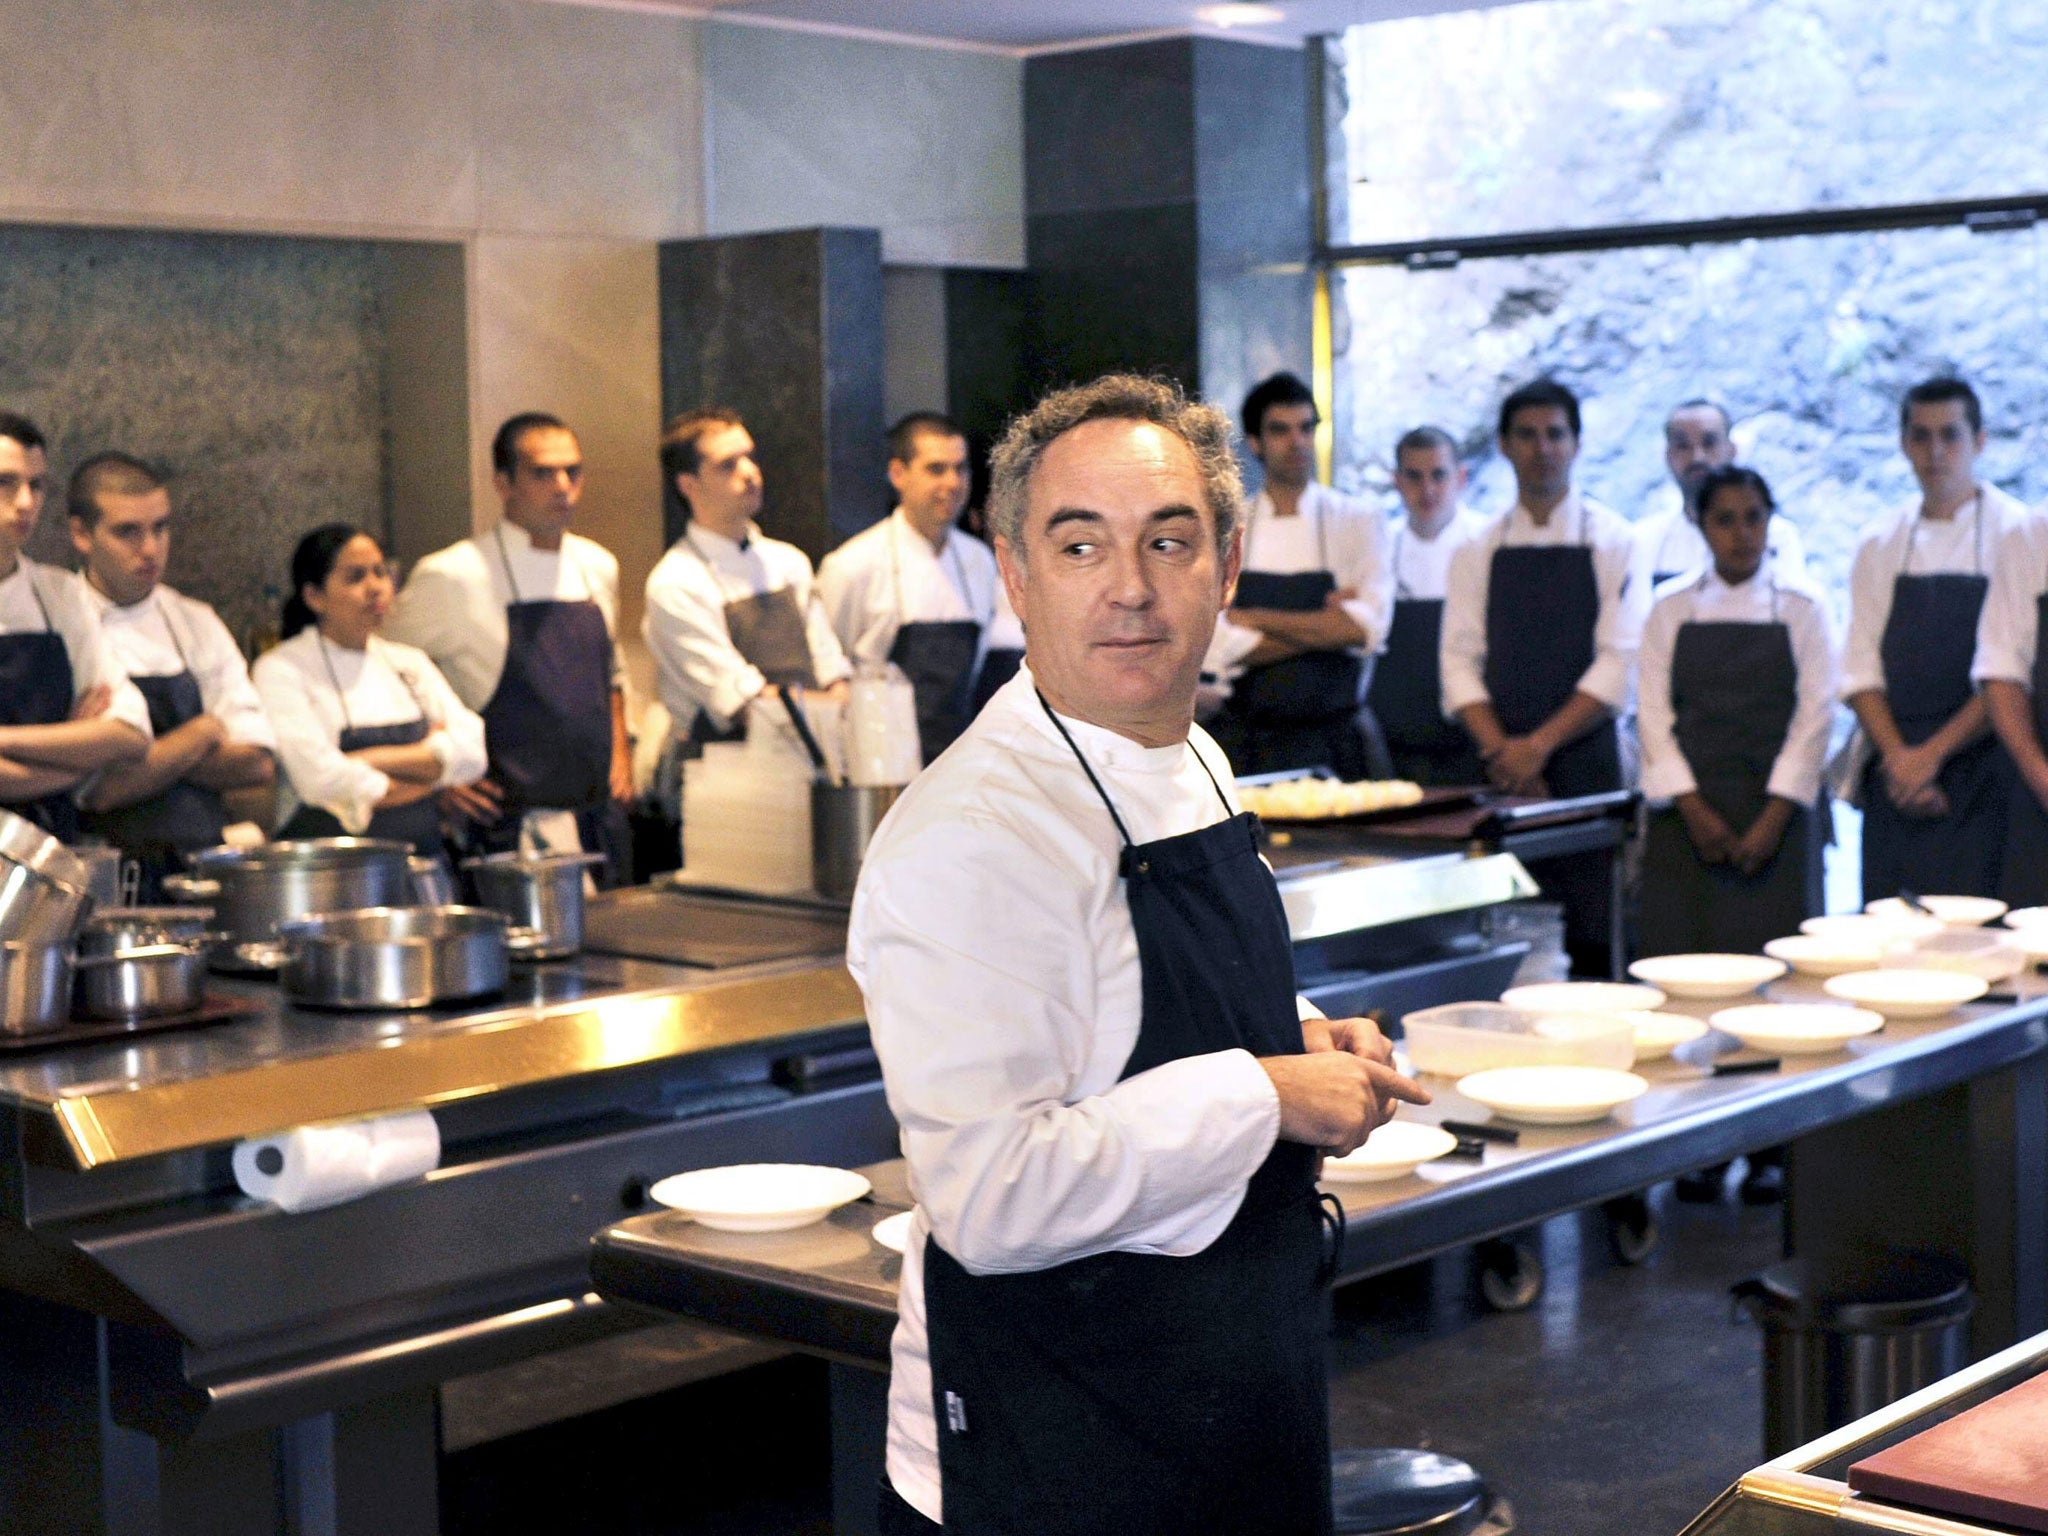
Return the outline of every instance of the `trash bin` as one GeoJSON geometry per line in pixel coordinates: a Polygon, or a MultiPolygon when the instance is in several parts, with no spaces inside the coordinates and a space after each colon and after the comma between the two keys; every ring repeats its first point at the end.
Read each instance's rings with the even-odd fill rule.
{"type": "Polygon", "coordinates": [[[1856,1275],[1836,1277],[1816,1295],[1802,1261],[1790,1259],[1734,1286],[1735,1301],[1761,1325],[1764,1356],[1764,1441],[1766,1458],[1783,1454],[1958,1371],[1968,1362],[1967,1325],[1975,1303],[1964,1270],[1948,1261],[1919,1254],[1876,1257],[1856,1275]]]}

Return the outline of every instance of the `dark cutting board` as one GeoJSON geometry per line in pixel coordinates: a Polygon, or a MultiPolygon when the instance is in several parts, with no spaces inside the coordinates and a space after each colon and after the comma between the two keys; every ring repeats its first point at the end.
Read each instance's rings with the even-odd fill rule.
{"type": "Polygon", "coordinates": [[[672,963],[713,970],[783,959],[842,955],[847,931],[844,913],[734,898],[687,894],[670,887],[639,887],[608,893],[592,900],[586,908],[584,948],[595,953],[672,963]]]}

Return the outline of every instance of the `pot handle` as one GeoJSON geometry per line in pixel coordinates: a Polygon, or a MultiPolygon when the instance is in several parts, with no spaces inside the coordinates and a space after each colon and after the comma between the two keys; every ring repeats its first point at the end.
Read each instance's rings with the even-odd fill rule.
{"type": "Polygon", "coordinates": [[[266,970],[280,970],[290,959],[290,947],[284,942],[271,941],[244,942],[233,947],[233,953],[242,963],[266,970]]]}
{"type": "Polygon", "coordinates": [[[164,890],[179,900],[190,903],[203,903],[217,900],[222,892],[218,880],[199,878],[181,874],[170,874],[163,877],[161,883],[164,890]]]}

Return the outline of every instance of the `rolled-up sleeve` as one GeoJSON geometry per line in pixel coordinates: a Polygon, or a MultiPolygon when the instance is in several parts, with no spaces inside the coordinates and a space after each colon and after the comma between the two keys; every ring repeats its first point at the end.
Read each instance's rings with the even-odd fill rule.
{"type": "Polygon", "coordinates": [[[367,826],[376,806],[390,790],[391,781],[384,773],[340,751],[340,726],[323,718],[306,679],[289,659],[273,652],[258,659],[251,677],[276,736],[279,764],[295,796],[301,803],[330,811],[350,834],[360,834],[367,826]]]}
{"type": "Polygon", "coordinates": [[[146,701],[128,676],[80,578],[60,572],[60,581],[46,581],[44,600],[72,664],[74,703],[95,687],[106,686],[110,696],[105,718],[115,720],[137,731],[145,740],[154,739],[146,701]]]}
{"type": "Polygon", "coordinates": [[[2038,643],[2039,599],[2044,588],[2044,550],[2048,550],[2048,527],[2031,518],[2010,529],[1999,541],[1990,584],[1980,620],[1972,669],[1973,682],[2006,681],[2032,689],[2038,643]]]}
{"type": "Polygon", "coordinates": [[[1769,775],[1767,793],[1804,807],[1816,802],[1833,727],[1836,681],[1835,647],[1828,615],[1816,600],[1790,602],[1784,616],[1790,635],[1797,671],[1797,698],[1794,713],[1769,775]]]}
{"type": "Polygon", "coordinates": [[[486,729],[480,716],[465,705],[441,672],[425,654],[417,653],[394,662],[418,694],[434,731],[444,744],[436,749],[443,764],[438,786],[446,787],[471,784],[481,778],[487,769],[486,729]]]}
{"type": "Polygon", "coordinates": [[[191,620],[202,692],[207,710],[221,720],[229,741],[276,752],[276,736],[250,677],[247,664],[225,624],[213,610],[195,604],[181,608],[178,618],[191,620]]]}
{"type": "Polygon", "coordinates": [[[804,601],[807,639],[818,684],[827,687],[852,675],[853,670],[823,603],[817,598],[810,573],[806,571],[799,588],[804,601]]]}
{"type": "Polygon", "coordinates": [[[679,729],[686,729],[699,710],[708,713],[719,727],[727,727],[766,685],[765,675],[748,662],[732,642],[724,614],[724,601],[712,587],[709,574],[701,571],[702,585],[689,579],[674,561],[664,561],[648,579],[642,633],[657,665],[658,692],[679,729]]]}
{"type": "Polygon", "coordinates": [[[1668,802],[1698,789],[1695,776],[1677,741],[1671,690],[1671,670],[1677,631],[1691,607],[1690,595],[1678,592],[1657,603],[1645,624],[1640,647],[1640,675],[1637,724],[1642,751],[1641,785],[1644,796],[1653,802],[1668,802]]]}
{"type": "Polygon", "coordinates": [[[1439,646],[1439,659],[1443,714],[1453,718],[1466,707],[1490,702],[1490,693],[1484,679],[1487,646],[1486,619],[1493,539],[1481,536],[1462,545],[1453,556],[1449,570],[1439,646]]]}
{"type": "Polygon", "coordinates": [[[1842,656],[1840,692],[1845,701],[1863,692],[1884,691],[1886,683],[1881,654],[1882,637],[1889,620],[1897,558],[1889,553],[1890,541],[1880,531],[1864,538],[1852,561],[1849,583],[1849,616],[1842,656]]]}

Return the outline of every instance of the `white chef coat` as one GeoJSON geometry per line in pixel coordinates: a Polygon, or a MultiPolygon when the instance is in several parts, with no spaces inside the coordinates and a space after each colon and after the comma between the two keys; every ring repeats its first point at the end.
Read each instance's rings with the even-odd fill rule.
{"type": "Polygon", "coordinates": [[[723,610],[728,603],[787,587],[804,615],[814,672],[821,687],[851,675],[850,666],[815,591],[811,560],[797,546],[769,538],[752,525],[744,544],[693,524],[654,567],[647,581],[643,634],[657,665],[657,690],[678,735],[687,735],[700,711],[725,729],[766,685],[766,679],[734,646],[723,610]]]}
{"type": "MultiPolygon", "coordinates": [[[[1141,1027],[1142,971],[1118,865],[1121,839],[1081,766],[1043,711],[1027,668],[996,694],[958,743],[907,788],[867,851],[849,928],[848,967],[860,986],[917,1202],[901,1280],[890,1398],[887,1469],[897,1493],[932,1520],[943,1519],[922,1290],[923,1244],[930,1233],[972,1274],[1029,1272],[1109,1250],[1184,1256],[1204,1250],[1227,1227],[1279,1132],[1278,1095],[1247,1050],[1186,1057],[1118,1081],[1141,1027]]],[[[1153,750],[1077,720],[1064,721],[1138,843],[1194,831],[1228,815],[1210,779],[1233,795],[1228,761],[1198,726],[1188,742],[1153,750]]]]}
{"type": "MultiPolygon", "coordinates": [[[[423,557],[412,569],[384,624],[383,637],[425,651],[469,709],[481,711],[497,689],[509,642],[506,607],[515,600],[593,601],[602,614],[608,633],[617,638],[619,564],[601,544],[567,531],[558,550],[536,549],[529,532],[507,520],[493,528],[423,557]]],[[[613,687],[624,688],[624,673],[614,645],[613,687]]]]}
{"type": "MultiPolygon", "coordinates": [[[[1650,594],[1632,579],[1635,554],[1631,525],[1605,506],[1573,490],[1541,526],[1520,503],[1494,519],[1489,528],[1455,552],[1450,568],[1440,646],[1444,715],[1453,719],[1462,708],[1491,701],[1484,677],[1487,654],[1486,618],[1493,552],[1502,547],[1540,547],[1584,544],[1591,548],[1599,596],[1599,612],[1594,631],[1595,657],[1575,685],[1619,715],[1626,714],[1643,620],[1650,594]]],[[[1516,636],[1519,645],[1547,644],[1547,636],[1516,636]]]]}
{"type": "Polygon", "coordinates": [[[1388,523],[1389,562],[1393,575],[1395,600],[1440,600],[1447,596],[1450,566],[1458,548],[1487,532],[1490,520],[1460,503],[1434,537],[1425,537],[1416,531],[1404,506],[1396,509],[1388,523]]]}
{"type": "Polygon", "coordinates": [[[138,603],[121,606],[87,584],[86,589],[100,617],[102,629],[122,668],[130,678],[170,676],[189,671],[199,689],[204,709],[221,721],[229,741],[276,752],[276,737],[249,676],[248,664],[215,608],[160,583],[138,603]]]}
{"type": "MultiPolygon", "coordinates": [[[[1646,512],[1634,525],[1638,556],[1637,581],[1653,585],[1660,574],[1667,577],[1708,568],[1713,561],[1702,531],[1685,512],[1680,493],[1675,486],[1667,486],[1652,510],[1646,512]]],[[[1767,556],[1778,573],[1792,579],[1806,576],[1806,552],[1797,525],[1781,514],[1771,517],[1767,533],[1767,556]]]]}
{"type": "Polygon", "coordinates": [[[942,550],[935,550],[899,508],[829,553],[818,568],[817,585],[820,600],[843,650],[851,658],[879,663],[887,660],[903,623],[971,620],[981,626],[983,649],[997,606],[998,568],[988,546],[956,529],[949,530],[942,550]]]}
{"type": "Polygon", "coordinates": [[[303,803],[327,810],[352,834],[361,834],[392,782],[386,774],[342,752],[339,743],[344,726],[375,727],[408,723],[424,717],[431,723],[427,744],[441,760],[440,787],[472,783],[487,769],[483,721],[462,702],[430,659],[420,650],[373,635],[360,653],[325,641],[313,625],[260,656],[251,676],[276,734],[281,771],[277,826],[285,824],[303,803]]]}
{"type": "Polygon", "coordinates": [[[1972,681],[2000,680],[2016,683],[2032,692],[2034,666],[2039,645],[2037,600],[2048,587],[2048,505],[2017,519],[2005,530],[1995,550],[1990,585],[1980,622],[1972,672],[1972,681]]]}
{"type": "Polygon", "coordinates": [[[1023,651],[1026,645],[1025,632],[1011,602],[1007,588],[1000,578],[1000,567],[995,590],[996,607],[994,615],[984,635],[984,650],[1000,650],[1023,651]]]}
{"type": "Polygon", "coordinates": [[[1852,562],[1849,585],[1849,614],[1840,685],[1842,698],[1886,687],[1880,649],[1890,614],[1896,576],[1961,573],[1991,576],[2000,545],[2007,532],[2028,519],[2025,505],[1993,486],[1979,485],[1979,494],[1944,522],[1921,518],[1919,498],[1879,516],[1864,532],[1852,562]]]}
{"type": "Polygon", "coordinates": [[[130,681],[104,631],[92,593],[82,578],[73,572],[31,560],[19,555],[15,571],[0,583],[0,634],[55,632],[61,640],[69,657],[74,702],[99,684],[108,686],[112,696],[106,717],[133,727],[146,738],[152,737],[146,702],[130,681]]]}
{"type": "Polygon", "coordinates": [[[1710,569],[1690,578],[1674,578],[1664,584],[1644,626],[1640,654],[1638,725],[1642,749],[1642,791],[1651,802],[1667,802],[1698,789],[1693,772],[1676,741],[1670,670],[1678,634],[1684,623],[1785,623],[1797,673],[1795,710],[1768,777],[1767,793],[1807,807],[1815,803],[1831,733],[1835,703],[1835,646],[1823,599],[1804,579],[1768,565],[1747,582],[1732,587],[1710,569]]]}

